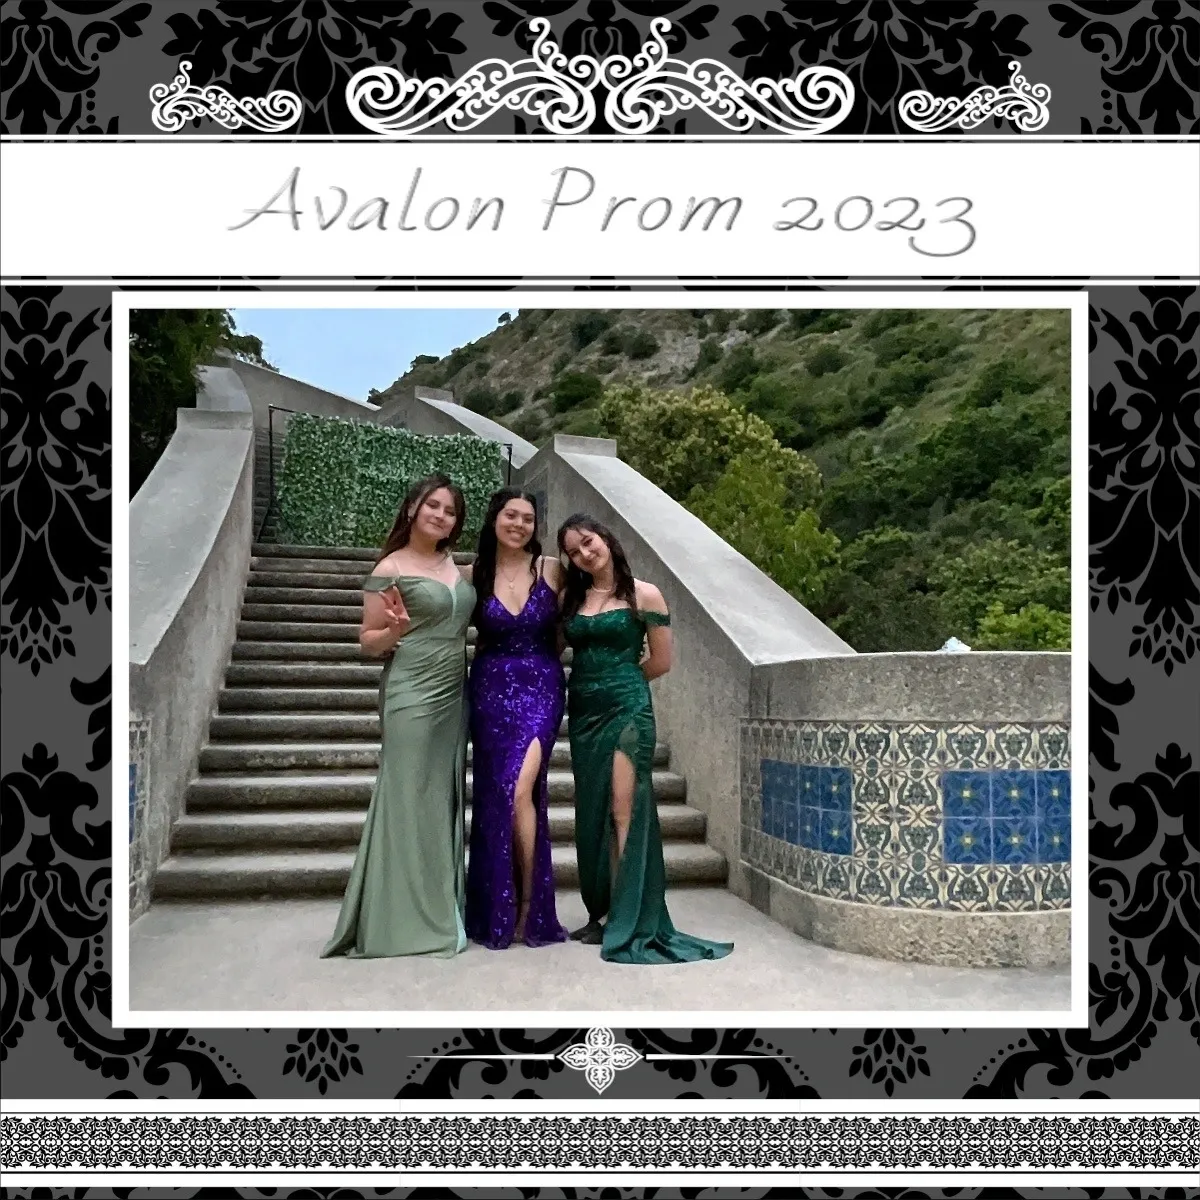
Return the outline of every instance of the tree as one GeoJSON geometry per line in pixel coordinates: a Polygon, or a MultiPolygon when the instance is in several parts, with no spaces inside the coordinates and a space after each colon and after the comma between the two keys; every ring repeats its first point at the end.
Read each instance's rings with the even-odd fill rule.
{"type": "Polygon", "coordinates": [[[1068,613],[1053,610],[1040,603],[1025,604],[1015,613],[1005,612],[1003,605],[997,602],[990,605],[979,623],[972,646],[978,650],[1070,651],[1070,617],[1068,613]]]}
{"type": "Polygon", "coordinates": [[[728,396],[707,384],[687,390],[653,389],[639,382],[610,387],[604,394],[599,413],[603,427],[618,441],[620,457],[677,500],[683,503],[695,488],[712,487],[734,458],[746,451],[760,453],[762,462],[781,479],[792,509],[812,507],[820,493],[822,479],[814,464],[793,450],[779,445],[768,422],[732,402],[728,396]]]}
{"type": "Polygon", "coordinates": [[[506,325],[510,323],[512,319],[510,312],[502,312],[498,319],[498,325],[506,325]]]}
{"type": "Polygon", "coordinates": [[[811,608],[823,599],[837,563],[838,539],[831,533],[821,530],[817,516],[810,508],[796,511],[789,507],[787,488],[775,469],[774,456],[767,449],[744,451],[732,459],[712,487],[694,487],[685,506],[714,531],[802,603],[811,608]]]}
{"type": "Polygon", "coordinates": [[[441,361],[438,356],[423,354],[418,354],[412,361],[408,371],[413,371],[422,366],[429,365],[435,365],[441,361]]]}
{"type": "Polygon", "coordinates": [[[1060,556],[1012,541],[993,538],[965,548],[961,553],[944,557],[930,571],[930,582],[941,594],[944,610],[957,635],[974,647],[986,640],[990,649],[1035,648],[1028,643],[1052,641],[1069,643],[1070,617],[1070,569],[1060,556]],[[1027,644],[1001,644],[1007,635],[1027,644]]]}
{"type": "Polygon", "coordinates": [[[164,451],[175,430],[177,408],[195,406],[199,366],[214,360],[217,350],[225,349],[239,358],[271,370],[277,369],[265,359],[261,340],[254,335],[238,333],[235,320],[228,310],[197,309],[181,310],[157,309],[133,309],[130,313],[129,363],[130,367],[130,495],[136,494],[164,451]]]}

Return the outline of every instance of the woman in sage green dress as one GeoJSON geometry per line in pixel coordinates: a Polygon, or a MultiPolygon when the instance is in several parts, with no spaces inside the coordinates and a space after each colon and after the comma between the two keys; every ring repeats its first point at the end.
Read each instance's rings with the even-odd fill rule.
{"type": "Polygon", "coordinates": [[[573,653],[567,708],[576,800],[575,833],[581,890],[589,922],[570,936],[587,944],[600,944],[603,960],[635,964],[661,964],[723,958],[734,946],[690,936],[675,930],[665,902],[666,874],[652,772],[656,732],[649,682],[670,670],[671,646],[668,609],[659,588],[633,577],[623,551],[611,531],[582,513],[565,520],[558,533],[559,551],[568,558],[562,596],[563,634],[573,653]]]}
{"type": "Polygon", "coordinates": [[[373,572],[364,582],[364,611],[359,641],[366,654],[386,657],[379,694],[382,741],[379,771],[336,928],[322,955],[366,958],[414,955],[449,958],[467,948],[463,919],[465,881],[464,814],[467,722],[465,700],[466,636],[475,601],[474,589],[454,563],[452,552],[466,516],[463,495],[447,476],[433,475],[416,483],[407,495],[373,572]]]}

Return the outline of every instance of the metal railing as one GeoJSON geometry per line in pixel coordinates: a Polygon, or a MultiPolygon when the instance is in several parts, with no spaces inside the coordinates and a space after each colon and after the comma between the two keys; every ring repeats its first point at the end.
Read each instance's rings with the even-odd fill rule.
{"type": "Polygon", "coordinates": [[[274,450],[273,419],[275,410],[291,413],[295,413],[300,410],[294,410],[280,406],[268,404],[268,452],[269,486],[267,504],[256,537],[256,541],[261,541],[264,530],[276,505],[276,493],[274,473],[274,450]]]}
{"type": "MultiPolygon", "coordinates": [[[[263,533],[276,506],[277,501],[274,471],[274,437],[273,426],[274,412],[279,411],[292,414],[300,411],[268,403],[268,498],[255,540],[261,542],[263,533]]],[[[512,460],[514,443],[498,443],[507,452],[505,486],[511,486],[513,464],[512,460]]]]}

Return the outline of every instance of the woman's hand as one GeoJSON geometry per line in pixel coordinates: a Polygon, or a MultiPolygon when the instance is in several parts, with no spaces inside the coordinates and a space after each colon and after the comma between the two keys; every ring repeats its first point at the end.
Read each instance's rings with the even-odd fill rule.
{"type": "Polygon", "coordinates": [[[360,646],[366,654],[377,657],[388,655],[411,626],[411,621],[399,589],[393,586],[379,592],[367,592],[364,598],[364,613],[359,638],[360,646]]]}
{"type": "Polygon", "coordinates": [[[380,594],[384,604],[384,616],[389,630],[400,630],[410,622],[410,618],[398,588],[393,587],[385,590],[380,594]]]}

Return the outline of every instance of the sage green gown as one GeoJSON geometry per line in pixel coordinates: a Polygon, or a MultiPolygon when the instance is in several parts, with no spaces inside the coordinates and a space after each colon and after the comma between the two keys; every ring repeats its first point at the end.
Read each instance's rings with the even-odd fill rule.
{"type": "Polygon", "coordinates": [[[639,664],[647,624],[669,625],[668,615],[622,608],[569,618],[563,632],[574,653],[568,691],[569,736],[575,785],[575,833],[581,892],[590,920],[606,918],[601,949],[602,960],[634,964],[664,964],[725,957],[734,949],[732,943],[713,942],[676,931],[665,901],[666,877],[659,820],[652,777],[656,730],[650,690],[639,664]],[[611,786],[613,759],[619,749],[635,764],[636,780],[630,827],[614,881],[611,874],[611,786]]]}
{"type": "Polygon", "coordinates": [[[385,665],[380,686],[381,750],[379,771],[336,928],[321,956],[368,958],[413,955],[448,958],[467,948],[463,917],[465,894],[464,818],[467,717],[465,700],[466,636],[475,600],[473,586],[462,578],[453,586],[422,576],[371,576],[362,584],[365,592],[398,587],[413,623],[385,665]]]}

